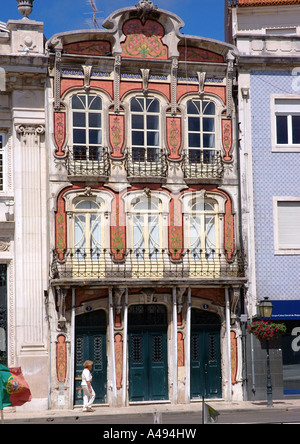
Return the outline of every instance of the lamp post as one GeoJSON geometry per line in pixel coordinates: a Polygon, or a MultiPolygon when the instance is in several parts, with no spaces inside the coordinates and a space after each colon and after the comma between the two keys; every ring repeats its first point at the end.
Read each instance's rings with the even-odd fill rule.
{"type": "MultiPolygon", "coordinates": [[[[268,407],[273,407],[272,394],[272,385],[271,378],[270,365],[269,346],[269,342],[270,341],[266,340],[267,360],[267,403],[268,407]]],[[[261,317],[262,318],[267,320],[271,318],[273,307],[272,302],[267,298],[269,297],[265,297],[264,300],[261,301],[259,305],[259,309],[261,317]]]]}
{"type": "Polygon", "coordinates": [[[23,17],[24,18],[26,18],[31,14],[33,6],[33,1],[35,0],[17,0],[18,6],[18,10],[23,17]]]}

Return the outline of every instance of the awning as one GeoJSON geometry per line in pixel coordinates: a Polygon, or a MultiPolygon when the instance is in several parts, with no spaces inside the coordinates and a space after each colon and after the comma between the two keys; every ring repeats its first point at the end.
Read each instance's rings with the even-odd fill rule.
{"type": "Polygon", "coordinates": [[[277,321],[282,320],[300,320],[300,300],[279,300],[275,301],[273,300],[272,299],[273,309],[271,320],[277,321]]]}

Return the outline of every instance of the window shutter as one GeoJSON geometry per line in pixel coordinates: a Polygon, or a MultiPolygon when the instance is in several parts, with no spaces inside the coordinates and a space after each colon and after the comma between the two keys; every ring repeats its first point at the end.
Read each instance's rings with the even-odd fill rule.
{"type": "Polygon", "coordinates": [[[296,248],[300,248],[300,202],[278,202],[278,232],[279,248],[283,249],[296,248]]]}

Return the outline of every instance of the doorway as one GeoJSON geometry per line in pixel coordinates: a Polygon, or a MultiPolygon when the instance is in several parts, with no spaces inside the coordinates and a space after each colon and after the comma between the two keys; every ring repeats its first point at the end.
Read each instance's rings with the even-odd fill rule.
{"type": "Polygon", "coordinates": [[[191,330],[190,372],[191,390],[191,398],[222,398],[222,392],[221,359],[220,336],[220,329],[221,325],[219,316],[213,313],[198,309],[192,309],[191,330]]]}
{"type": "Polygon", "coordinates": [[[104,310],[97,310],[76,316],[75,321],[75,368],[74,401],[75,405],[83,405],[83,397],[81,387],[81,376],[83,369],[83,363],[87,360],[93,361],[92,375],[93,377],[92,384],[96,394],[95,403],[99,404],[106,403],[107,397],[107,367],[106,344],[106,329],[107,323],[106,318],[106,314],[104,310]]]}
{"type": "Polygon", "coordinates": [[[147,305],[136,305],[129,307],[128,318],[129,340],[129,401],[135,401],[162,400],[168,400],[168,370],[167,347],[167,316],[166,307],[158,304],[151,304],[147,305]]]}

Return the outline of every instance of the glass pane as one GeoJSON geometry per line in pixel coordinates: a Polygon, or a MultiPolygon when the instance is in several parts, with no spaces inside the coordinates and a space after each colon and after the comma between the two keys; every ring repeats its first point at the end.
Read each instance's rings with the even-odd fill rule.
{"type": "Polygon", "coordinates": [[[102,108],[102,102],[100,97],[96,96],[88,96],[88,101],[89,109],[94,110],[101,110],[102,108]]]}
{"type": "Polygon", "coordinates": [[[287,116],[276,116],[277,137],[277,144],[288,144],[288,133],[287,116]]]}
{"type": "Polygon", "coordinates": [[[89,130],[89,143],[92,144],[101,144],[102,142],[102,132],[99,130],[89,130]]]}
{"type": "Polygon", "coordinates": [[[80,209],[89,210],[93,210],[93,209],[97,210],[99,209],[99,205],[96,202],[88,200],[81,200],[81,201],[74,205],[76,210],[80,209]]]}
{"type": "Polygon", "coordinates": [[[100,147],[94,146],[90,146],[89,149],[89,160],[94,160],[98,161],[102,160],[102,148],[100,147]]]}
{"type": "Polygon", "coordinates": [[[73,131],[73,143],[78,144],[85,144],[86,142],[86,135],[85,130],[75,129],[73,131]]]}
{"type": "Polygon", "coordinates": [[[157,149],[147,149],[147,161],[150,162],[158,162],[159,160],[159,150],[157,149]]]}
{"type": "Polygon", "coordinates": [[[85,108],[86,100],[86,96],[79,96],[77,95],[72,97],[72,108],[75,109],[83,109],[85,108]]]}
{"type": "Polygon", "coordinates": [[[144,162],[145,160],[145,149],[143,148],[133,148],[132,151],[132,157],[134,162],[144,162]]]}
{"type": "Polygon", "coordinates": [[[85,160],[86,158],[86,147],[84,146],[77,146],[73,147],[73,152],[74,160],[85,160]]]}
{"type": "Polygon", "coordinates": [[[203,114],[206,115],[214,115],[215,113],[215,104],[213,102],[209,102],[203,101],[203,114]]]}
{"type": "Polygon", "coordinates": [[[214,122],[215,122],[214,118],[203,118],[203,131],[210,132],[214,132],[214,122]]]}
{"type": "Polygon", "coordinates": [[[214,148],[215,146],[215,135],[213,134],[203,134],[203,147],[206,148],[214,148]]]}
{"type": "Polygon", "coordinates": [[[292,116],[292,130],[293,144],[300,144],[300,116],[292,116]]]}
{"type": "Polygon", "coordinates": [[[132,128],[135,129],[144,129],[144,116],[142,115],[133,115],[132,118],[132,128]]]}
{"type": "Polygon", "coordinates": [[[189,117],[188,120],[188,129],[189,131],[198,132],[196,131],[200,132],[200,118],[196,117],[189,117]]]}
{"type": "Polygon", "coordinates": [[[147,116],[147,128],[150,129],[158,130],[159,128],[159,116],[158,116],[150,115],[152,116],[147,116]]]}
{"type": "Polygon", "coordinates": [[[150,146],[158,146],[159,144],[159,133],[157,132],[148,132],[147,135],[147,145],[150,146]]]}
{"type": "Polygon", "coordinates": [[[194,163],[200,163],[201,159],[201,151],[199,150],[189,150],[189,162],[194,163]]]}
{"type": "Polygon", "coordinates": [[[143,112],[144,108],[144,99],[137,99],[135,98],[131,100],[131,111],[139,112],[143,112]]]}
{"type": "Polygon", "coordinates": [[[142,132],[136,131],[132,131],[132,145],[135,145],[144,146],[144,133],[142,132]]]}
{"type": "Polygon", "coordinates": [[[101,114],[99,113],[89,113],[89,127],[100,128],[101,128],[101,114]]]}
{"type": "Polygon", "coordinates": [[[155,113],[159,113],[160,112],[159,101],[156,99],[146,99],[147,108],[147,112],[155,113]]]}
{"type": "Polygon", "coordinates": [[[200,134],[189,134],[189,147],[198,147],[202,146],[200,144],[200,134]]]}
{"type": "Polygon", "coordinates": [[[86,125],[85,113],[80,113],[74,112],[73,115],[73,126],[76,127],[85,127],[86,125]]]}
{"type": "Polygon", "coordinates": [[[199,114],[200,112],[200,102],[198,101],[189,101],[187,104],[187,113],[190,114],[199,114]]]}

